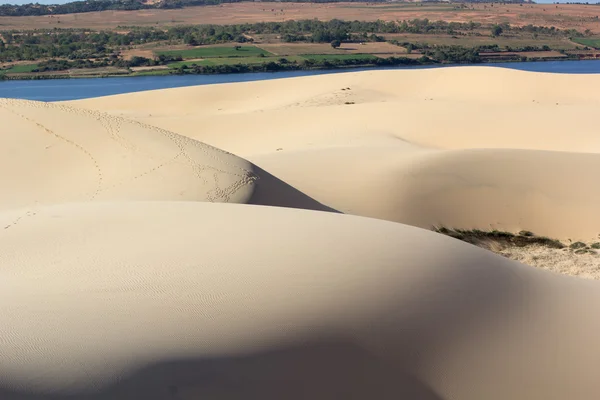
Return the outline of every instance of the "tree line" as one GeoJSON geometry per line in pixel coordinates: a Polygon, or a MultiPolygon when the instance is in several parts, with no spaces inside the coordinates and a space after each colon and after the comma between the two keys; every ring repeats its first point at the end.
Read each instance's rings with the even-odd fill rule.
{"type": "Polygon", "coordinates": [[[462,23],[416,19],[405,21],[375,21],[371,22],[359,21],[344,21],[335,19],[330,21],[307,20],[230,25],[210,25],[180,26],[165,28],[118,27],[122,30],[128,30],[127,34],[113,31],[94,31],[87,29],[59,29],[20,31],[15,30],[2,32],[0,60],[4,62],[45,58],[59,58],[80,59],[101,58],[109,56],[122,47],[162,41],[184,43],[190,45],[201,45],[234,42],[244,43],[252,40],[250,34],[278,34],[286,42],[302,42],[329,43],[335,40],[346,42],[385,41],[379,34],[392,33],[455,33],[459,31],[470,31],[480,28],[481,24],[472,22],[462,23]]]}
{"type": "MultiPolygon", "coordinates": [[[[122,33],[111,31],[94,31],[87,29],[59,29],[19,31],[15,30],[1,32],[4,40],[0,40],[0,62],[29,61],[44,59],[92,60],[101,61],[109,65],[116,65],[118,61],[124,63],[120,58],[120,51],[129,46],[160,42],[165,44],[184,43],[191,45],[201,45],[236,42],[240,43],[253,41],[252,36],[259,34],[277,34],[283,41],[290,42],[336,43],[351,42],[386,41],[384,34],[405,33],[467,35],[481,35],[482,24],[473,22],[463,23],[439,21],[431,21],[425,18],[402,21],[344,21],[335,19],[330,21],[306,20],[229,25],[211,25],[179,26],[167,28],[142,27],[118,27],[122,33]]],[[[560,37],[575,37],[584,35],[576,30],[563,30],[553,27],[542,27],[530,25],[522,27],[513,27],[506,23],[492,27],[492,33],[499,35],[508,32],[527,33],[560,37]]]]}

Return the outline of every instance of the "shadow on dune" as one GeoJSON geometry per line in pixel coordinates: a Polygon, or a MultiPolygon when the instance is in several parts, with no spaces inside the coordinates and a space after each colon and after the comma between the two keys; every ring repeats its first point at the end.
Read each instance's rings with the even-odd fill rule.
{"type": "Polygon", "coordinates": [[[284,399],[294,400],[307,399],[389,399],[442,400],[438,396],[420,382],[381,359],[374,356],[353,343],[337,340],[322,340],[314,342],[267,351],[247,356],[180,360],[160,363],[142,369],[113,386],[92,395],[37,395],[18,393],[0,389],[0,398],[4,400],[125,400],[142,399],[146,400],[247,399],[265,400],[284,399]]]}
{"type": "Polygon", "coordinates": [[[280,179],[259,167],[253,165],[253,172],[259,177],[253,194],[248,204],[273,206],[321,211],[342,213],[321,203],[312,198],[280,179]]]}
{"type": "MultiPolygon", "coordinates": [[[[383,276],[347,302],[345,311],[352,327],[344,337],[333,337],[314,329],[304,342],[244,355],[172,359],[149,364],[125,377],[120,382],[93,395],[38,395],[7,390],[0,374],[0,400],[119,400],[142,399],[152,400],[231,399],[397,399],[438,400],[449,399],[568,398],[558,396],[582,386],[587,390],[595,389],[594,371],[588,370],[566,380],[559,379],[581,361],[581,356],[562,353],[559,357],[549,350],[559,340],[570,342],[579,340],[582,327],[567,332],[561,326],[561,314],[557,312],[554,320],[534,317],[547,306],[540,299],[546,294],[570,289],[575,281],[563,281],[549,273],[531,269],[461,242],[415,228],[405,229],[395,238],[404,239],[404,256],[389,261],[389,268],[398,269],[398,273],[383,276]],[[523,376],[545,383],[526,390],[522,383],[523,376]],[[354,311],[363,304],[373,302],[374,306],[365,313],[354,311]],[[435,246],[424,252],[423,243],[435,246]],[[436,244],[445,250],[443,254],[435,250],[436,244]],[[500,374],[493,372],[511,370],[512,374],[500,374]],[[500,353],[508,355],[499,359],[493,356],[500,353]],[[443,391],[438,394],[430,386],[443,391]],[[547,336],[540,339],[540,330],[547,336]],[[439,385],[442,374],[445,384],[439,385]],[[393,279],[392,287],[385,285],[393,279]]],[[[348,325],[335,326],[335,318],[322,317],[336,329],[348,330],[348,325]]],[[[305,292],[290,283],[290,292],[297,296],[305,292]]],[[[285,302],[286,294],[279,295],[263,299],[285,302]]],[[[222,332],[235,338],[237,332],[222,332]]],[[[374,232],[368,225],[364,225],[369,234],[374,232]]],[[[375,256],[373,263],[384,259],[375,256]]]]}
{"type": "MultiPolygon", "coordinates": [[[[490,256],[482,250],[475,249],[471,255],[462,260],[462,267],[452,260],[437,274],[424,279],[412,279],[420,289],[416,293],[376,311],[361,322],[361,328],[385,350],[382,356],[369,351],[356,342],[323,334],[314,340],[307,339],[302,343],[272,348],[249,355],[173,359],[148,365],[123,378],[120,382],[97,393],[85,395],[43,395],[11,391],[0,387],[0,400],[121,400],[142,399],[146,400],[247,399],[267,400],[274,399],[392,399],[445,400],[450,393],[438,394],[425,382],[414,375],[424,363],[444,369],[445,362],[438,358],[437,352],[451,349],[459,342],[476,339],[478,326],[484,326],[493,319],[517,330],[536,322],[514,319],[513,310],[525,306],[530,300],[526,292],[531,283],[527,275],[507,266],[500,257],[490,256]],[[481,262],[488,263],[483,269],[481,262]],[[510,301],[505,297],[510,292],[510,301]]],[[[514,356],[513,363],[502,367],[519,369],[524,374],[537,373],[538,367],[531,357],[545,345],[529,341],[529,355],[512,348],[509,336],[500,343],[514,356]]],[[[510,378],[493,374],[477,383],[489,388],[489,393],[504,393],[511,399],[523,392],[510,378]]],[[[452,394],[453,398],[475,398],[470,396],[472,364],[459,371],[444,371],[462,389],[452,394]]],[[[480,343],[471,350],[479,354],[476,368],[485,369],[496,362],[486,352],[486,337],[479,337],[480,343]]],[[[549,385],[538,392],[542,397],[556,389],[549,385]]],[[[461,364],[461,355],[454,362],[461,364]]]]}

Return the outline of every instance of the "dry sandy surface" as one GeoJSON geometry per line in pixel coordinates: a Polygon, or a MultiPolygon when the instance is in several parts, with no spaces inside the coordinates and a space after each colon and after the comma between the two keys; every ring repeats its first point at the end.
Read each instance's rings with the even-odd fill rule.
{"type": "MultiPolygon", "coordinates": [[[[114,400],[140,398],[152,400],[233,399],[349,399],[490,400],[521,399],[535,400],[594,399],[598,394],[597,368],[600,352],[593,344],[600,328],[600,283],[530,267],[491,252],[429,230],[432,226],[530,231],[564,240],[598,241],[600,192],[594,181],[600,166],[600,141],[593,117],[600,104],[600,76],[538,74],[482,67],[429,70],[378,71],[164,90],[61,103],[0,100],[0,183],[0,400],[114,400]]],[[[540,257],[557,272],[592,277],[600,271],[597,254],[580,255],[588,267],[572,269],[563,257],[576,257],[568,251],[558,254],[524,248],[527,257],[540,257]]],[[[515,249],[494,248],[498,252],[517,258],[515,249]]]]}
{"type": "MultiPolygon", "coordinates": [[[[68,204],[43,207],[34,216],[2,232],[0,311],[3,317],[0,332],[0,393],[1,399],[209,399],[404,398],[425,400],[468,399],[476,400],[593,398],[598,390],[596,365],[600,352],[594,345],[600,324],[597,308],[600,300],[598,283],[537,270],[442,235],[397,223],[340,214],[270,207],[192,202],[113,202],[68,204]]],[[[22,209],[1,212],[0,223],[5,224],[20,216],[22,209]]]]}
{"type": "MultiPolygon", "coordinates": [[[[4,184],[0,195],[0,211],[18,207],[27,209],[23,216],[34,215],[37,208],[44,205],[69,202],[155,200],[231,202],[299,207],[312,209],[329,210],[251,163],[232,154],[186,137],[144,123],[94,111],[75,108],[67,105],[8,99],[0,99],[0,119],[5,127],[0,138],[0,181],[4,184]]],[[[18,220],[4,228],[17,224],[18,220]]]]}
{"type": "Polygon", "coordinates": [[[170,130],[230,152],[250,161],[323,204],[342,212],[406,223],[428,229],[434,226],[516,232],[524,230],[562,240],[596,241],[600,232],[600,187],[595,184],[600,166],[600,139],[595,114],[600,104],[600,76],[546,74],[487,67],[458,67],[444,69],[356,72],[268,81],[191,87],[113,96],[72,102],[75,106],[104,111],[170,130]]]}
{"type": "Polygon", "coordinates": [[[500,248],[495,252],[513,260],[529,265],[553,271],[559,273],[587,279],[600,279],[600,260],[597,252],[593,251],[589,253],[579,254],[568,248],[560,249],[554,249],[539,245],[521,248],[517,247],[508,247],[500,248]]]}
{"type": "MultiPolygon", "coordinates": [[[[589,244],[598,241],[600,230],[600,189],[593,183],[600,164],[600,140],[593,115],[600,104],[600,80],[598,76],[541,74],[486,67],[463,67],[438,70],[366,72],[262,82],[175,89],[153,93],[135,94],[73,102],[79,106],[100,109],[170,129],[232,152],[253,162],[319,202],[342,212],[384,219],[426,228],[445,226],[454,228],[509,231],[514,233],[525,230],[560,240],[567,244],[580,240],[589,244]]],[[[498,253],[531,265],[583,277],[600,279],[600,256],[548,249],[527,248],[504,248],[498,253]]]]}

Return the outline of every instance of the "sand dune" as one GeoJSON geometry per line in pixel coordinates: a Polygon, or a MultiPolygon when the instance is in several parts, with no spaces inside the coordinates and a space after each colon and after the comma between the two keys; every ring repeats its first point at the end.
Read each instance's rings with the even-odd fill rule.
{"type": "Polygon", "coordinates": [[[201,86],[134,93],[71,102],[82,107],[104,110],[147,121],[245,157],[273,151],[278,148],[289,150],[329,145],[345,145],[356,140],[385,142],[399,138],[419,145],[442,149],[487,148],[510,148],[581,152],[600,152],[600,139],[597,134],[597,124],[593,117],[600,104],[600,76],[536,73],[489,67],[455,67],[439,69],[391,71],[368,71],[264,81],[201,86]]]}
{"type": "Polygon", "coordinates": [[[340,147],[292,152],[281,152],[254,157],[255,163],[275,172],[290,184],[326,204],[342,212],[390,220],[425,228],[441,226],[517,232],[527,230],[555,238],[590,241],[600,236],[600,187],[593,183],[600,168],[600,154],[587,154],[525,150],[491,149],[475,149],[444,151],[405,151],[393,146],[358,146],[340,147]]]}
{"type": "Polygon", "coordinates": [[[527,230],[564,240],[596,240],[600,231],[600,189],[593,184],[595,171],[600,170],[600,140],[593,115],[600,105],[600,76],[545,74],[486,67],[462,67],[431,70],[375,71],[289,79],[173,89],[77,101],[73,104],[86,108],[99,109],[173,130],[244,157],[317,201],[342,212],[385,219],[429,228],[438,225],[467,229],[527,230]]]}
{"type": "Polygon", "coordinates": [[[80,201],[133,200],[178,200],[264,204],[315,209],[328,209],[249,162],[222,150],[154,126],[94,111],[79,109],[68,105],[5,99],[0,99],[0,118],[6,130],[0,137],[0,182],[4,183],[0,197],[0,209],[29,206],[31,211],[40,205],[80,201]]]}
{"type": "MultiPolygon", "coordinates": [[[[362,72],[283,80],[176,89],[53,104],[0,99],[0,183],[0,400],[45,400],[313,399],[534,400],[595,399],[598,393],[596,335],[600,327],[598,283],[538,270],[420,227],[526,230],[553,237],[592,240],[600,233],[600,192],[594,178],[600,167],[600,142],[593,116],[600,104],[600,76],[537,74],[482,67],[432,70],[362,72]]],[[[568,267],[570,250],[556,250],[554,270],[575,275],[591,271],[568,267]]],[[[586,263],[598,273],[599,257],[585,250],[586,263]]]]}
{"type": "MultiPolygon", "coordinates": [[[[600,298],[597,284],[530,268],[433,232],[385,221],[330,213],[243,205],[184,202],[74,203],[40,208],[37,214],[2,232],[0,312],[3,316],[0,332],[0,394],[3,399],[105,399],[290,398],[411,398],[429,400],[454,399],[592,399],[598,391],[596,364],[600,354],[593,344],[600,322],[596,309],[600,298]]],[[[3,225],[21,213],[17,210],[0,213],[3,225]]]]}

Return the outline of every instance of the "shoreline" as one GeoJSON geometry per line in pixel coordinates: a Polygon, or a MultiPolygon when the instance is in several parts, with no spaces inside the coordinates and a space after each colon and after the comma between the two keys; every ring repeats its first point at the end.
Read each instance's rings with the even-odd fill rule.
{"type": "Polygon", "coordinates": [[[43,75],[28,75],[8,76],[0,74],[0,82],[14,81],[76,79],[134,78],[145,77],[200,75],[212,76],[217,75],[227,75],[261,73],[270,73],[300,71],[333,71],[337,70],[350,71],[361,69],[404,69],[437,68],[461,66],[497,66],[520,63],[570,62],[593,61],[600,61],[596,58],[573,58],[557,57],[555,58],[545,58],[522,60],[510,60],[473,63],[442,63],[431,60],[423,61],[416,59],[400,58],[400,62],[387,64],[333,65],[325,67],[308,68],[295,64],[278,64],[278,68],[271,70],[257,70],[236,68],[236,64],[228,67],[225,71],[203,72],[190,72],[190,68],[183,71],[175,69],[151,71],[147,73],[111,74],[96,74],[74,76],[67,74],[43,75]]]}

